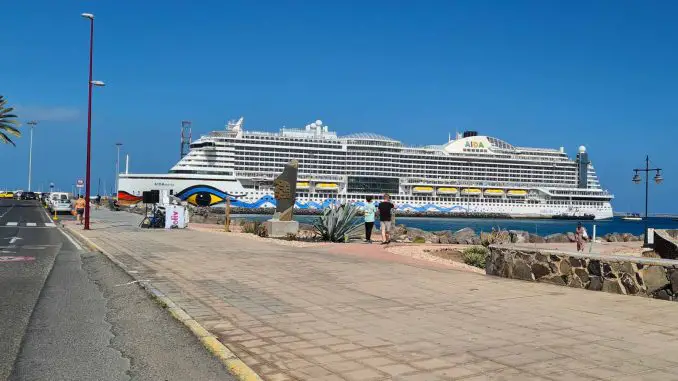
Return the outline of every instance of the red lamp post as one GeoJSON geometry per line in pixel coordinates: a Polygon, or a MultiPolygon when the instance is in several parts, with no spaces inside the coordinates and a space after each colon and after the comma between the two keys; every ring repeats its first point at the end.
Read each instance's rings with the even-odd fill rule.
{"type": "Polygon", "coordinates": [[[91,183],[90,179],[91,175],[91,136],[92,92],[93,86],[104,86],[104,83],[100,81],[94,81],[92,77],[93,73],[93,50],[94,28],[94,15],[90,13],[82,13],[81,16],[90,20],[90,39],[89,62],[88,100],[88,117],[87,140],[86,174],[85,187],[85,202],[86,200],[84,219],[84,230],[90,230],[90,193],[91,183]]]}

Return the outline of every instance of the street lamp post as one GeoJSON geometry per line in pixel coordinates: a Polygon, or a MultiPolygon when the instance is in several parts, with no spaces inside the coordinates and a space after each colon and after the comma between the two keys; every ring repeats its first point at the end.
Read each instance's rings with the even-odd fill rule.
{"type": "Polygon", "coordinates": [[[86,174],[85,187],[85,199],[86,203],[85,207],[84,224],[84,229],[89,231],[90,225],[90,195],[91,183],[90,179],[91,157],[91,127],[92,105],[92,90],[93,86],[104,86],[103,82],[93,80],[93,50],[94,28],[94,15],[90,13],[83,13],[80,15],[90,21],[90,39],[89,62],[88,100],[88,117],[87,140],[86,174]]]}
{"type": "Polygon", "coordinates": [[[119,179],[120,167],[119,169],[120,161],[120,147],[124,144],[120,142],[115,143],[117,150],[116,170],[115,185],[116,183],[115,190],[116,190],[115,197],[117,200],[119,189],[119,179]]]}
{"type": "Polygon", "coordinates": [[[649,178],[650,172],[656,172],[654,178],[655,184],[660,184],[664,180],[660,173],[661,168],[650,168],[649,156],[646,155],[646,159],[645,161],[646,165],[645,168],[638,168],[634,169],[634,175],[632,181],[638,185],[642,180],[639,172],[645,172],[645,213],[644,222],[645,220],[644,229],[645,232],[644,237],[644,246],[647,247],[649,242],[648,235],[648,205],[649,183],[649,178]]]}
{"type": "Polygon", "coordinates": [[[30,130],[29,157],[28,182],[28,191],[31,191],[32,173],[32,155],[33,135],[33,131],[35,126],[38,122],[33,120],[26,123],[31,126],[30,130]]]}

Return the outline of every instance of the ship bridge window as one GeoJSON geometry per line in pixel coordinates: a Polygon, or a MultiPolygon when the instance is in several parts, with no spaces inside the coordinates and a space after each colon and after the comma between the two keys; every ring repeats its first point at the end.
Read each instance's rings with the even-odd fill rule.
{"type": "Polygon", "coordinates": [[[213,142],[201,142],[199,143],[194,143],[190,145],[190,148],[193,149],[207,147],[215,147],[215,143],[213,142]]]}

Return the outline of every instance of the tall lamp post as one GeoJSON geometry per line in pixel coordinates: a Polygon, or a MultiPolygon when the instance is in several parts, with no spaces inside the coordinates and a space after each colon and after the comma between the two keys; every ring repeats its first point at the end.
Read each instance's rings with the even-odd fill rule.
{"type": "Polygon", "coordinates": [[[91,131],[92,97],[92,90],[93,86],[104,86],[104,82],[100,81],[94,81],[92,77],[93,73],[93,57],[94,21],[94,15],[90,13],[83,13],[80,15],[90,21],[90,39],[89,62],[88,100],[88,118],[87,141],[86,173],[85,188],[85,199],[86,203],[85,207],[84,224],[84,229],[89,231],[90,225],[90,195],[91,183],[90,179],[91,157],[91,131]]]}
{"type": "Polygon", "coordinates": [[[649,239],[648,238],[648,204],[649,184],[649,180],[650,172],[656,172],[654,178],[655,184],[659,184],[664,180],[660,173],[661,168],[650,168],[649,156],[646,155],[646,159],[645,162],[646,164],[645,168],[638,168],[634,169],[634,175],[632,181],[638,185],[642,180],[639,172],[645,172],[645,215],[644,222],[645,220],[644,228],[645,232],[644,237],[644,246],[648,246],[649,239]]]}
{"type": "Polygon", "coordinates": [[[115,184],[115,188],[116,194],[115,192],[115,197],[117,200],[119,189],[119,183],[120,163],[120,147],[124,144],[120,142],[116,142],[118,143],[115,143],[117,150],[116,171],[115,184]]]}
{"type": "Polygon", "coordinates": [[[33,136],[33,132],[34,128],[38,123],[37,121],[33,120],[26,123],[30,125],[30,129],[29,158],[28,180],[28,191],[31,191],[32,173],[32,154],[33,136]]]}

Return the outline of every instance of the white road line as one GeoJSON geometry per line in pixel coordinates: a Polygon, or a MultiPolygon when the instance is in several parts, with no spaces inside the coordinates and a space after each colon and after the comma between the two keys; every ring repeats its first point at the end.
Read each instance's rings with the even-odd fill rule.
{"type": "Polygon", "coordinates": [[[7,221],[6,226],[17,226],[18,224],[18,222],[8,222],[7,221]]]}
{"type": "Polygon", "coordinates": [[[14,203],[11,207],[10,205],[10,208],[1,215],[0,214],[0,218],[4,217],[6,214],[14,208],[14,203]]]}
{"type": "Polygon", "coordinates": [[[46,225],[44,226],[49,227],[55,227],[57,226],[53,223],[49,222],[44,224],[46,225]]]}
{"type": "Polygon", "coordinates": [[[84,251],[83,250],[82,246],[77,243],[71,236],[64,231],[63,230],[59,230],[76,248],[77,250],[82,251],[84,251]]]}
{"type": "Polygon", "coordinates": [[[26,225],[28,227],[33,227],[37,226],[37,224],[33,222],[27,222],[26,225]]]}

